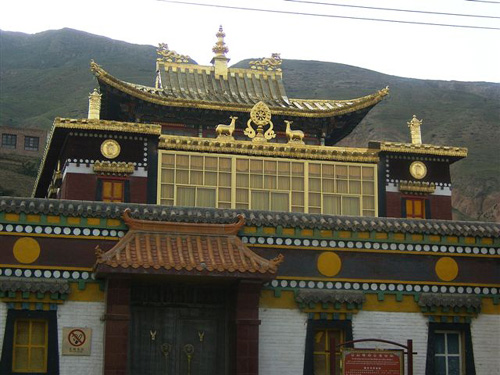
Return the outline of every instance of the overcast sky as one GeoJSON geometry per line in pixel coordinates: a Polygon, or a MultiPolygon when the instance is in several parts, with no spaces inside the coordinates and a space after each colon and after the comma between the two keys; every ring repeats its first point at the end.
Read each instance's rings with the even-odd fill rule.
{"type": "Polygon", "coordinates": [[[301,2],[281,0],[185,0],[188,2],[246,8],[274,10],[270,12],[171,3],[167,1],[144,0],[3,0],[0,14],[0,29],[32,33],[68,27],[132,43],[155,45],[163,41],[179,53],[188,55],[201,64],[209,64],[219,25],[223,26],[232,64],[246,58],[267,57],[278,51],[283,59],[317,60],[348,64],[398,76],[427,79],[500,82],[500,0],[367,0],[305,0],[301,2]],[[479,18],[355,8],[326,5],[327,3],[410,10],[483,16],[479,18]],[[374,18],[399,21],[476,26],[491,29],[434,26],[342,18],[337,17],[374,18]],[[317,14],[316,16],[295,13],[317,14]]]}

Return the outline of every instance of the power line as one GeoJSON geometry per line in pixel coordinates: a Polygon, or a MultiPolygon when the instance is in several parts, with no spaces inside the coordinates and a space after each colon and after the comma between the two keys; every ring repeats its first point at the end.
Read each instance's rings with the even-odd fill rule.
{"type": "Polygon", "coordinates": [[[465,0],[470,2],[487,3],[496,4],[500,4],[500,2],[499,1],[495,1],[481,0],[465,0]]]}
{"type": "MultiPolygon", "coordinates": [[[[319,5],[325,5],[339,7],[358,8],[362,9],[379,10],[387,11],[404,12],[410,13],[429,14],[438,15],[453,16],[485,18],[496,19],[500,19],[500,17],[495,16],[477,15],[461,14],[441,12],[424,11],[404,9],[386,8],[375,7],[355,5],[344,4],[340,4],[325,2],[316,1],[294,0],[284,0],[284,1],[296,3],[301,3],[319,5]]],[[[466,0],[469,1],[478,1],[476,0],[466,0]]]]}
{"type": "Polygon", "coordinates": [[[197,3],[195,2],[176,0],[155,0],[162,2],[176,4],[180,4],[197,6],[219,8],[228,9],[269,13],[296,15],[311,16],[318,17],[335,18],[356,20],[373,21],[394,23],[433,26],[448,27],[463,28],[489,30],[500,30],[500,28],[480,26],[464,25],[431,23],[412,21],[406,21],[389,19],[371,18],[363,17],[345,16],[325,14],[300,12],[284,11],[278,10],[254,8],[230,6],[226,5],[197,3]]]}

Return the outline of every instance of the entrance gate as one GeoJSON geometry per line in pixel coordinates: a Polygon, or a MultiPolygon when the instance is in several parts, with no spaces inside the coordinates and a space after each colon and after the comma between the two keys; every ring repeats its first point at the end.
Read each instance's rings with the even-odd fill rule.
{"type": "MultiPolygon", "coordinates": [[[[226,373],[226,329],[227,325],[226,310],[224,306],[195,304],[194,301],[174,304],[170,300],[167,306],[159,300],[155,303],[150,299],[146,303],[142,295],[142,304],[135,303],[131,308],[129,367],[131,375],[217,375],[226,373]]],[[[167,291],[165,287],[157,288],[156,298],[171,293],[173,289],[167,291]]],[[[173,295],[186,297],[186,294],[177,290],[173,295]]],[[[192,297],[197,294],[192,290],[187,294],[192,297]]]]}

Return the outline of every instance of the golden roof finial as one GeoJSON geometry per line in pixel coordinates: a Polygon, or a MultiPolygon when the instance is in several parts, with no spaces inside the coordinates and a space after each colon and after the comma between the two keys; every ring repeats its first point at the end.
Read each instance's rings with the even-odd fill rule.
{"type": "Polygon", "coordinates": [[[411,136],[411,140],[412,144],[422,144],[421,132],[420,127],[422,124],[423,120],[418,120],[415,114],[413,117],[411,121],[406,123],[410,129],[411,136]]]}
{"type": "Polygon", "coordinates": [[[223,56],[229,51],[227,46],[225,45],[224,38],[226,35],[223,30],[222,25],[220,25],[219,29],[216,35],[218,39],[215,45],[212,49],[212,50],[216,55],[216,57],[223,56]]]}

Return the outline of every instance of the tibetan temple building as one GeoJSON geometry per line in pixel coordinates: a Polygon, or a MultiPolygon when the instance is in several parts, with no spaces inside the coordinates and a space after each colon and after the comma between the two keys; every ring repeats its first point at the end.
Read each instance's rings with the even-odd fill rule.
{"type": "Polygon", "coordinates": [[[403,370],[348,372],[345,348],[394,349],[394,345],[380,342],[348,342],[367,339],[392,341],[407,346],[398,363],[413,374],[482,375],[498,374],[500,325],[500,224],[452,221],[450,165],[468,155],[464,148],[423,144],[420,121],[416,116],[408,120],[410,142],[371,141],[365,148],[336,147],[389,92],[388,87],[357,99],[339,100],[295,99],[286,95],[280,55],[250,62],[248,68],[229,68],[223,30],[219,28],[211,66],[202,66],[160,44],[153,87],[124,82],[93,61],[90,66],[98,85],[90,95],[88,119],[55,118],[31,198],[0,197],[0,374],[213,375],[260,375],[403,374],[403,370]]]}

